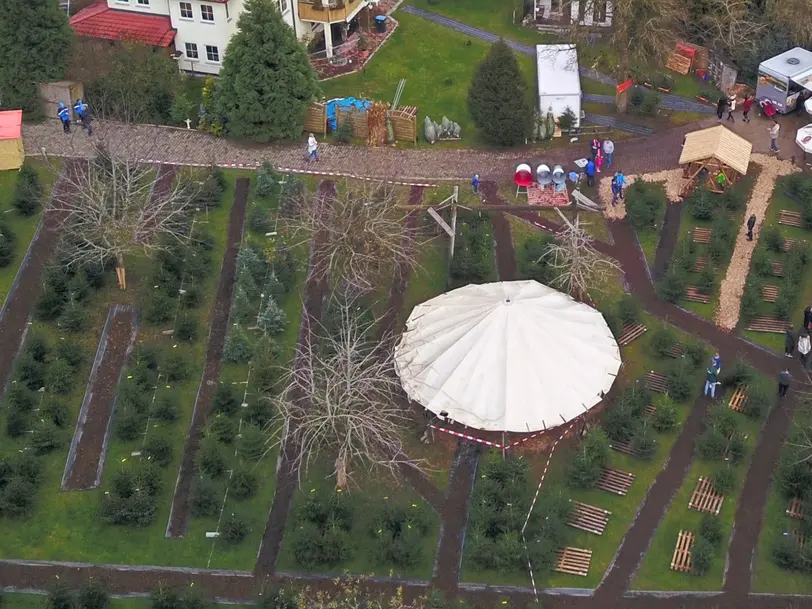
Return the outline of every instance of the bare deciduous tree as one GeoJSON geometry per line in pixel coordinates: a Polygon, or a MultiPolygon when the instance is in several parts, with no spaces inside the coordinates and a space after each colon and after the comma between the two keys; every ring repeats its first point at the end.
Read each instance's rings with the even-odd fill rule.
{"type": "Polygon", "coordinates": [[[195,188],[193,181],[180,179],[167,183],[153,167],[112,153],[102,145],[98,145],[95,157],[85,162],[77,162],[62,174],[63,185],[52,198],[49,209],[62,223],[66,264],[74,265],[90,262],[104,263],[112,259],[116,261],[120,286],[125,289],[124,257],[136,253],[151,254],[175,241],[186,243],[192,238],[189,217],[193,207],[195,188]]]}
{"type": "Polygon", "coordinates": [[[406,464],[420,469],[421,461],[408,458],[400,440],[407,434],[411,421],[409,413],[400,402],[401,388],[394,371],[394,354],[390,343],[376,343],[372,334],[374,324],[363,324],[353,303],[338,303],[337,326],[299,347],[294,368],[288,375],[285,389],[278,397],[270,398],[288,430],[287,441],[294,447],[295,465],[305,471],[323,455],[335,456],[336,483],[340,489],[346,486],[353,470],[360,468],[368,470],[383,470],[395,475],[400,467],[406,464]]]}
{"type": "Polygon", "coordinates": [[[589,298],[588,289],[600,289],[613,273],[621,270],[617,263],[596,251],[593,245],[593,238],[581,226],[579,216],[572,222],[559,212],[565,223],[565,228],[556,235],[556,240],[548,245],[542,257],[556,273],[552,283],[564,291],[579,299],[584,300],[589,298]]]}
{"type": "Polygon", "coordinates": [[[317,193],[303,192],[287,203],[290,208],[289,226],[295,240],[314,243],[313,257],[324,261],[313,272],[316,280],[329,280],[344,283],[351,292],[367,292],[396,267],[405,272],[418,267],[419,247],[425,239],[420,229],[406,230],[407,211],[400,203],[397,190],[393,186],[383,183],[345,183],[338,188],[334,199],[324,205],[317,193]]]}
{"type": "Polygon", "coordinates": [[[812,44],[812,20],[810,16],[812,12],[812,0],[770,0],[766,6],[766,17],[770,23],[780,26],[786,30],[797,45],[807,46],[812,44]]]}
{"type": "MultiPolygon", "coordinates": [[[[754,48],[760,35],[766,30],[767,24],[760,20],[753,8],[752,0],[703,0],[702,9],[688,12],[680,16],[685,20],[681,27],[681,31],[707,46],[728,52],[754,48]]],[[[805,3],[810,0],[798,0],[805,3]]]]}

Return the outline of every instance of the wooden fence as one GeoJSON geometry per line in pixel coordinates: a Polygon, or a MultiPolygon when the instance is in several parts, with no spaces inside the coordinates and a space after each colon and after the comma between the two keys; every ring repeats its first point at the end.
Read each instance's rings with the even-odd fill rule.
{"type": "Polygon", "coordinates": [[[310,133],[318,133],[324,136],[327,134],[327,123],[326,104],[322,103],[312,103],[307,108],[304,124],[304,131],[310,133]]]}
{"type": "MultiPolygon", "coordinates": [[[[418,135],[417,128],[417,120],[418,108],[414,106],[405,106],[389,112],[389,117],[391,121],[394,135],[396,141],[408,141],[416,144],[418,135]]],[[[354,137],[365,139],[369,136],[369,127],[367,119],[367,113],[358,111],[352,108],[337,108],[336,121],[337,126],[348,120],[352,122],[354,137]]]]}

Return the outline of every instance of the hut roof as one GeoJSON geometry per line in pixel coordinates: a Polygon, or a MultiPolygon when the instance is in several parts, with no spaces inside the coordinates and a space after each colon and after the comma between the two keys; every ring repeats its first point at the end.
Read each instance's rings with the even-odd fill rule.
{"type": "Polygon", "coordinates": [[[734,133],[722,125],[721,125],[687,134],[679,160],[680,165],[702,160],[713,158],[727,165],[742,175],[746,174],[752,149],[752,144],[744,138],[734,133]]]}

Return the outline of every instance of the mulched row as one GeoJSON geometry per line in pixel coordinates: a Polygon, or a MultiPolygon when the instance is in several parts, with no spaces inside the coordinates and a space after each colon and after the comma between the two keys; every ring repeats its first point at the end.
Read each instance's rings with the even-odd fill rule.
{"type": "MultiPolygon", "coordinates": [[[[496,260],[498,277],[500,281],[510,281],[516,279],[516,273],[517,269],[516,256],[512,240],[510,225],[504,213],[491,213],[490,217],[496,246],[496,260]]],[[[480,189],[486,204],[496,207],[509,205],[499,196],[497,184],[491,181],[482,182],[480,189]]]]}

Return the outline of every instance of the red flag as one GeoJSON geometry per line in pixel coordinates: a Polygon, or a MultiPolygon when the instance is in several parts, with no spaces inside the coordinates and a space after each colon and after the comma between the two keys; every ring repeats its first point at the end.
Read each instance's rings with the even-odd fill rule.
{"type": "Polygon", "coordinates": [[[634,83],[632,79],[628,79],[628,80],[624,82],[617,85],[616,89],[618,93],[621,93],[627,90],[632,87],[634,83]]]}

